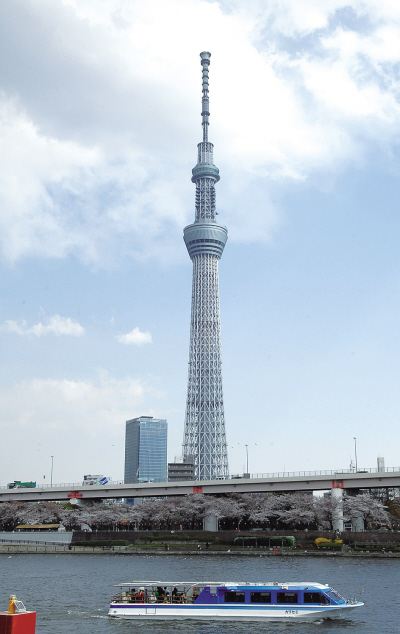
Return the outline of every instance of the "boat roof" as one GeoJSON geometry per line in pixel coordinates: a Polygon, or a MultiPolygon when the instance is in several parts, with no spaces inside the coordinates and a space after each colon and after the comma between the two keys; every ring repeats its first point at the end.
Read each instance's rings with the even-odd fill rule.
{"type": "Polygon", "coordinates": [[[164,587],[174,586],[178,587],[199,586],[211,586],[234,587],[244,586],[259,587],[272,586],[283,587],[310,587],[322,589],[330,588],[329,584],[322,584],[315,582],[283,582],[271,581],[261,582],[213,581],[161,581],[135,580],[128,583],[122,583],[114,585],[113,587],[159,586],[164,587]]]}

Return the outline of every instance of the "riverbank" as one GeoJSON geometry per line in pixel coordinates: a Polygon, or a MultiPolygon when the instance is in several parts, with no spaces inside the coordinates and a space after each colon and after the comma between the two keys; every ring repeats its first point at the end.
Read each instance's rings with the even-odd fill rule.
{"type": "Polygon", "coordinates": [[[228,549],[224,548],[216,549],[172,549],[166,550],[125,546],[103,547],[93,547],[37,545],[18,544],[0,545],[0,555],[10,556],[24,554],[55,554],[84,555],[147,555],[164,557],[177,556],[194,556],[199,557],[213,555],[222,555],[230,557],[299,557],[324,558],[328,557],[353,558],[384,558],[400,558],[400,552],[356,552],[352,551],[342,552],[319,551],[315,550],[287,549],[268,550],[262,549],[228,549]]]}

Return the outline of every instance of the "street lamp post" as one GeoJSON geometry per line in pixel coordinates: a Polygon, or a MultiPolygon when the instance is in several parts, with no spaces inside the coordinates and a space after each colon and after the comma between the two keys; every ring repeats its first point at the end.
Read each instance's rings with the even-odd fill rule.
{"type": "Polygon", "coordinates": [[[353,436],[355,448],[355,462],[356,474],[358,470],[357,457],[357,438],[353,436]]]}
{"type": "MultiPolygon", "coordinates": [[[[245,444],[246,452],[246,474],[249,474],[249,462],[248,449],[249,445],[247,444],[245,444]]],[[[242,446],[242,443],[238,443],[237,442],[238,446],[242,446]]],[[[244,472],[245,467],[243,464],[243,470],[244,472]]],[[[254,443],[254,446],[257,446],[257,443],[254,443]]],[[[231,448],[234,449],[234,447],[231,448]]],[[[253,446],[253,443],[252,444],[253,446]]]]}
{"type": "Polygon", "coordinates": [[[51,486],[52,488],[53,476],[53,463],[54,457],[52,454],[51,459],[52,460],[51,467],[51,486]]]}

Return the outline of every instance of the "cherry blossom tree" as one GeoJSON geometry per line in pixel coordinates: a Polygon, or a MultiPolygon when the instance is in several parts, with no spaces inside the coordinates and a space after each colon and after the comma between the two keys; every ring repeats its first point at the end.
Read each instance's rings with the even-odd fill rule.
{"type": "Polygon", "coordinates": [[[396,512],[400,513],[400,504],[393,502],[393,517],[388,512],[381,500],[375,496],[365,493],[354,496],[345,495],[341,501],[330,496],[316,497],[302,493],[247,495],[233,494],[220,497],[200,494],[155,499],[151,497],[136,505],[103,502],[73,507],[69,504],[48,502],[8,502],[0,504],[0,525],[4,528],[12,529],[19,523],[34,525],[38,524],[61,523],[70,528],[86,524],[92,527],[107,529],[133,525],[143,528],[156,528],[163,530],[181,525],[193,529],[202,527],[203,518],[212,515],[223,521],[240,524],[248,521],[262,524],[273,522],[296,526],[302,526],[316,523],[326,529],[332,529],[333,518],[337,516],[339,505],[342,505],[344,520],[359,517],[369,527],[380,525],[390,525],[392,521],[397,521],[396,512]]]}
{"type": "Polygon", "coordinates": [[[75,528],[79,527],[82,523],[81,518],[81,507],[75,506],[77,507],[67,507],[65,506],[60,509],[60,520],[62,524],[66,527],[71,528],[75,528]]]}
{"type": "Polygon", "coordinates": [[[58,504],[51,502],[42,502],[38,503],[34,503],[26,504],[17,511],[16,517],[21,524],[33,525],[42,524],[50,524],[59,522],[59,516],[60,508],[58,504]]]}
{"type": "Polygon", "coordinates": [[[204,501],[203,512],[203,518],[210,515],[215,516],[217,520],[228,519],[239,521],[247,514],[247,506],[245,500],[241,500],[235,497],[221,497],[217,498],[213,496],[206,496],[204,501]]]}
{"type": "Polygon", "coordinates": [[[19,522],[18,518],[19,512],[23,512],[22,511],[25,506],[25,503],[17,502],[6,502],[1,504],[0,505],[0,525],[4,528],[13,529],[19,522]]]}
{"type": "Polygon", "coordinates": [[[296,493],[292,494],[285,494],[277,497],[281,506],[277,509],[279,513],[278,517],[280,521],[286,524],[299,525],[305,525],[316,524],[316,518],[315,499],[313,495],[301,493],[296,493]]]}
{"type": "Polygon", "coordinates": [[[343,518],[346,522],[349,518],[343,506],[343,500],[339,498],[333,497],[330,495],[326,495],[328,496],[316,497],[314,503],[317,521],[318,521],[318,525],[327,530],[333,530],[333,523],[336,517],[343,512],[343,518]]]}
{"type": "Polygon", "coordinates": [[[345,495],[343,502],[344,513],[349,517],[356,518],[362,518],[363,524],[372,527],[375,525],[386,526],[390,527],[391,523],[390,516],[383,504],[380,500],[372,496],[368,493],[364,493],[354,496],[345,495]]]}
{"type": "Polygon", "coordinates": [[[272,494],[266,494],[259,497],[255,505],[251,510],[249,516],[252,521],[263,523],[270,522],[271,520],[279,518],[282,508],[282,501],[280,498],[283,496],[272,494]]]}

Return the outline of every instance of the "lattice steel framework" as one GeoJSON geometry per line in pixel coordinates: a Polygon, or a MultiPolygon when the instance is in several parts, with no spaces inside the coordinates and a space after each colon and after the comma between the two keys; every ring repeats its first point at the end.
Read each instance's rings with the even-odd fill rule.
{"type": "Polygon", "coordinates": [[[196,468],[195,472],[197,480],[208,480],[228,475],[228,464],[224,412],[222,380],[218,263],[227,240],[227,229],[216,222],[215,184],[220,179],[218,170],[213,161],[213,144],[208,141],[209,109],[208,82],[208,70],[211,54],[204,51],[201,56],[203,83],[202,113],[203,141],[198,144],[198,163],[192,171],[192,180],[196,185],[195,222],[184,229],[184,240],[193,264],[193,275],[188,384],[183,449],[184,457],[194,456],[196,468]]]}

